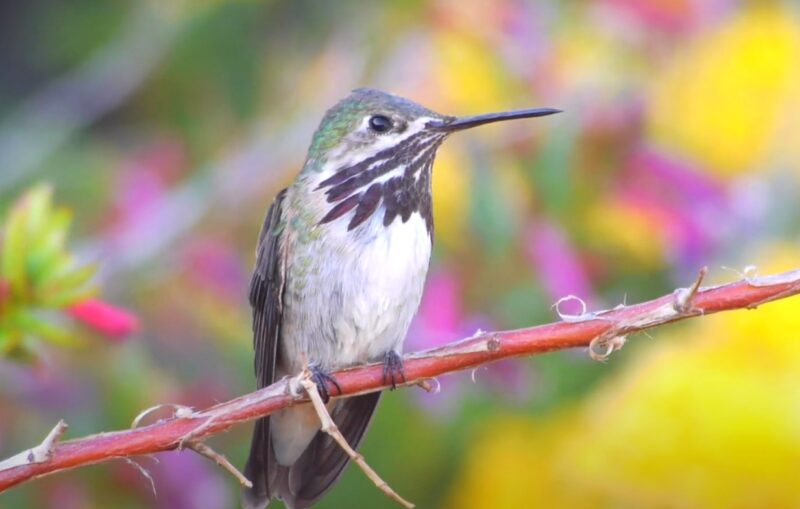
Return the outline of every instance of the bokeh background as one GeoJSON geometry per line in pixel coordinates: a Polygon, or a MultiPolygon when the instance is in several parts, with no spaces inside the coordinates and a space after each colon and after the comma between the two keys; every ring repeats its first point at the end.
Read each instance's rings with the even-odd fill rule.
{"type": "MultiPolygon", "coordinates": [[[[796,2],[712,0],[484,1],[359,1],[40,0],[0,4],[0,220],[8,221],[10,205],[37,182],[50,183],[54,203],[72,212],[68,245],[76,263],[97,266],[91,301],[81,292],[33,311],[36,323],[0,322],[0,457],[37,443],[60,417],[70,424],[69,437],[126,427],[140,410],[165,401],[201,407],[253,389],[250,320],[246,291],[256,238],[267,205],[300,169],[311,134],[326,108],[357,86],[374,86],[405,95],[441,112],[463,114],[537,105],[563,108],[560,116],[488,127],[454,137],[444,145],[434,169],[436,244],[425,299],[407,340],[408,349],[430,347],[482,330],[513,328],[556,320],[551,304],[572,293],[596,310],[655,297],[691,282],[700,266],[709,265],[713,282],[734,280],[752,264],[761,273],[800,266],[800,13],[796,2]]],[[[409,389],[386,395],[363,447],[368,460],[399,492],[422,507],[800,508],[800,299],[694,321],[635,337],[606,363],[593,362],[584,351],[556,353],[442,378],[438,395],[409,389]]],[[[138,460],[152,475],[154,488],[134,467],[121,460],[32,482],[0,496],[2,508],[133,508],[213,509],[238,506],[238,489],[232,477],[194,453],[172,453],[138,460]]],[[[351,468],[319,507],[393,507],[357,470],[351,468]]],[[[243,425],[211,442],[240,466],[245,458],[251,429],[243,425]]]]}

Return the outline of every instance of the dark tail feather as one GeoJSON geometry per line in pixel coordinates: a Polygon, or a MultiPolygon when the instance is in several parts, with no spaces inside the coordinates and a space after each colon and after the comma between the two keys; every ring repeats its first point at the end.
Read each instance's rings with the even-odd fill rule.
{"type": "Polygon", "coordinates": [[[251,444],[250,454],[244,470],[244,476],[252,482],[252,488],[243,488],[241,497],[243,509],[263,509],[269,502],[271,498],[268,479],[270,464],[275,465],[269,440],[269,418],[264,418],[256,421],[251,444]]]}
{"type": "MultiPolygon", "coordinates": [[[[269,459],[274,466],[268,480],[268,486],[262,492],[279,498],[291,509],[303,509],[309,507],[331,488],[342,473],[350,458],[330,436],[320,431],[315,436],[307,448],[293,465],[286,467],[277,465],[269,447],[269,459]]],[[[343,400],[339,402],[332,413],[332,417],[343,436],[353,448],[358,448],[380,398],[380,391],[343,400]]]]}

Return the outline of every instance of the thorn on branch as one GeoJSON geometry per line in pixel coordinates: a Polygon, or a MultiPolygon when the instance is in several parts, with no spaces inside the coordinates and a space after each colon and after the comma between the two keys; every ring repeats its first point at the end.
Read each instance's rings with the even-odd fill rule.
{"type": "Polygon", "coordinates": [[[43,463],[52,459],[54,449],[65,432],[69,427],[62,418],[51,430],[40,444],[27,451],[24,451],[12,457],[0,462],[0,471],[27,464],[38,463],[43,463]]]}
{"type": "Polygon", "coordinates": [[[708,272],[707,266],[700,269],[697,277],[691,286],[687,288],[679,288],[674,293],[674,297],[673,306],[678,313],[683,314],[699,312],[703,312],[693,307],[693,300],[699,290],[704,279],[708,272]]]}

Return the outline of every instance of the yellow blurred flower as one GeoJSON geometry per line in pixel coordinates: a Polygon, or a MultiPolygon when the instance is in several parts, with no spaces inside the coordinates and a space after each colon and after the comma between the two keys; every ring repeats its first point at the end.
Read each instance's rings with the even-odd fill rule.
{"type": "Polygon", "coordinates": [[[628,87],[637,75],[639,60],[638,55],[615,34],[605,31],[588,19],[577,19],[576,23],[566,26],[554,33],[551,66],[547,70],[559,91],[564,96],[576,96],[587,102],[587,107],[593,107],[605,103],[612,103],[617,96],[628,87]]]}
{"type": "Polygon", "coordinates": [[[563,421],[559,417],[543,423],[520,417],[501,417],[489,421],[483,432],[476,439],[466,459],[456,485],[444,507],[453,509],[559,507],[597,507],[598,499],[590,494],[572,489],[564,483],[565,479],[555,470],[552,462],[565,430],[563,421]]]}
{"type": "Polygon", "coordinates": [[[631,203],[613,199],[600,202],[592,206],[585,215],[582,225],[588,237],[588,244],[594,249],[617,260],[621,264],[625,264],[642,269],[656,269],[664,266],[667,243],[662,226],[665,220],[659,217],[655,211],[650,211],[631,203]]]}
{"type": "Polygon", "coordinates": [[[797,122],[787,122],[788,106],[800,99],[800,22],[793,12],[776,2],[754,2],[717,31],[702,37],[683,51],[676,54],[671,65],[654,77],[648,118],[649,132],[656,142],[685,152],[721,175],[733,175],[754,168],[782,150],[792,150],[800,136],[797,122]]]}
{"type": "MultiPolygon", "coordinates": [[[[756,311],[739,311],[701,318],[681,328],[669,330],[635,356],[625,370],[606,383],[577,409],[544,420],[497,418],[476,441],[454,486],[450,507],[548,507],[727,508],[800,507],[800,485],[796,482],[800,456],[800,303],[799,297],[763,306],[756,311]]],[[[800,253],[795,246],[777,249],[766,258],[765,267],[796,266],[800,253]]]]}
{"type": "Polygon", "coordinates": [[[496,56],[492,48],[480,39],[470,34],[447,30],[442,30],[433,34],[432,60],[433,81],[439,93],[434,102],[443,105],[440,109],[460,113],[497,111],[509,107],[509,98],[513,96],[510,77],[496,56]]]}
{"type": "Polygon", "coordinates": [[[452,141],[440,150],[436,160],[432,178],[433,204],[437,243],[441,243],[446,249],[457,250],[465,245],[468,236],[467,229],[469,222],[469,207],[471,183],[470,162],[465,156],[458,143],[452,141]]]}

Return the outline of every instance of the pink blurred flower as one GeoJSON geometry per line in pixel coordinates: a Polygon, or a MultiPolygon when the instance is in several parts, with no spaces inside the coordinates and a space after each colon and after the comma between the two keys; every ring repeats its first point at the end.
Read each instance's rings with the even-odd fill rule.
{"type": "Polygon", "coordinates": [[[0,313],[2,313],[3,307],[5,303],[9,296],[10,290],[10,285],[6,280],[0,279],[0,313]]]}
{"type": "Polygon", "coordinates": [[[160,219],[154,213],[173,182],[178,180],[187,165],[184,151],[180,144],[169,140],[160,140],[137,152],[124,162],[120,173],[110,226],[111,237],[122,235],[129,230],[145,223],[152,225],[157,224],[160,219]]]}
{"type": "MultiPolygon", "coordinates": [[[[526,252],[529,261],[536,272],[538,278],[551,300],[555,302],[568,295],[574,295],[589,303],[593,300],[593,291],[588,273],[578,254],[572,246],[563,231],[557,225],[541,220],[528,229],[526,241],[526,252]]],[[[572,309],[565,309],[566,312],[572,312],[572,309]]]]}
{"type": "Polygon", "coordinates": [[[434,272],[429,276],[418,314],[412,326],[413,334],[409,335],[408,349],[413,350],[432,348],[457,339],[459,326],[463,317],[463,312],[461,298],[461,287],[459,282],[453,274],[446,270],[441,269],[434,272]]]}
{"type": "Polygon", "coordinates": [[[687,161],[671,156],[649,147],[640,147],[631,156],[625,173],[620,180],[619,199],[640,208],[642,212],[656,218],[667,245],[671,247],[669,255],[673,262],[683,266],[694,266],[703,261],[725,233],[721,225],[728,224],[731,211],[723,184],[693,166],[687,161]]]}
{"type": "Polygon", "coordinates": [[[655,29],[675,33],[684,32],[714,21],[729,11],[734,4],[734,0],[605,0],[604,4],[618,12],[626,14],[642,24],[648,29],[655,29]]]}
{"type": "Polygon", "coordinates": [[[70,306],[67,311],[70,315],[87,326],[109,338],[116,339],[123,339],[139,328],[139,319],[134,315],[127,311],[96,299],[88,299],[77,304],[70,306]]]}
{"type": "MultiPolygon", "coordinates": [[[[436,347],[462,338],[471,336],[480,330],[486,331],[495,328],[487,318],[477,315],[466,315],[464,311],[461,285],[457,277],[446,269],[440,268],[432,271],[429,277],[418,315],[412,324],[406,345],[406,351],[412,351],[436,347]]],[[[527,395],[528,371],[521,362],[509,361],[489,365],[477,370],[473,379],[480,387],[494,390],[498,393],[517,397],[527,395]]],[[[422,401],[425,406],[439,414],[451,412],[466,390],[465,382],[471,379],[468,373],[458,373],[440,380],[442,392],[437,394],[422,393],[422,401]]]]}
{"type": "MultiPolygon", "coordinates": [[[[157,457],[145,457],[136,459],[137,463],[148,472],[152,479],[147,479],[136,466],[121,461],[114,464],[114,485],[118,490],[136,490],[148,507],[176,509],[213,509],[227,507],[234,496],[230,491],[230,485],[224,477],[223,470],[219,469],[211,462],[189,451],[160,453],[157,457]]],[[[123,498],[133,498],[132,493],[123,498]]]]}
{"type": "Polygon", "coordinates": [[[247,283],[248,274],[242,263],[238,252],[231,247],[234,243],[225,241],[225,239],[202,238],[191,240],[182,252],[183,263],[193,281],[217,294],[223,295],[231,299],[239,299],[247,283]]]}
{"type": "Polygon", "coordinates": [[[230,483],[223,477],[224,473],[209,462],[197,455],[184,452],[172,452],[159,455],[160,462],[152,467],[153,476],[158,494],[155,507],[174,509],[214,509],[228,506],[232,496],[229,492],[230,483]]]}
{"type": "Polygon", "coordinates": [[[643,146],[638,148],[632,155],[628,164],[628,173],[625,180],[631,179],[636,184],[650,192],[664,199],[689,205],[710,206],[717,206],[724,200],[724,189],[722,185],[708,174],[684,160],[650,147],[643,146]]]}

